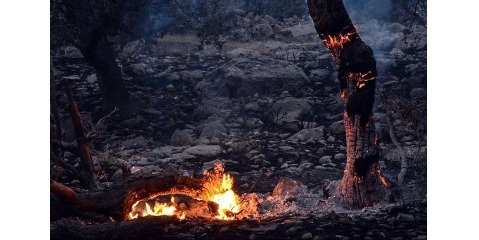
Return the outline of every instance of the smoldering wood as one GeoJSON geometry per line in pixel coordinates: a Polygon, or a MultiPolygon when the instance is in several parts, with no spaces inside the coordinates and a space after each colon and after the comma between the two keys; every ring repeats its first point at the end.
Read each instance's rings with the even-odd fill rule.
{"type": "MultiPolygon", "coordinates": [[[[375,132],[372,111],[375,98],[375,89],[377,76],[376,63],[372,49],[362,41],[349,16],[341,0],[308,0],[308,7],[318,35],[330,52],[338,70],[338,78],[340,85],[340,93],[345,105],[343,117],[346,132],[347,158],[343,177],[338,186],[338,197],[346,207],[359,208],[370,206],[380,201],[382,194],[380,186],[381,178],[378,149],[378,139],[375,132]]],[[[333,191],[329,189],[328,194],[333,191]]]]}
{"type": "Polygon", "coordinates": [[[58,182],[51,181],[50,188],[51,192],[56,194],[61,198],[66,200],[70,203],[72,208],[82,212],[93,212],[106,215],[118,220],[123,220],[126,216],[134,202],[148,197],[155,193],[167,192],[171,189],[175,188],[177,192],[181,193],[181,189],[187,191],[202,190],[202,181],[191,177],[187,177],[175,174],[169,175],[154,175],[138,177],[137,178],[131,177],[116,185],[110,189],[96,190],[83,193],[77,193],[70,188],[58,182]]]}

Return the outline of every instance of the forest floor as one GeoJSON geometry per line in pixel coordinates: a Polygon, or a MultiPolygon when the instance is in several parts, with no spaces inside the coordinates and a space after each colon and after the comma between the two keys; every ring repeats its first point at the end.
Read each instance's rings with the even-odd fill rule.
{"type": "MultiPolygon", "coordinates": [[[[401,195],[392,201],[385,201],[374,207],[358,210],[347,210],[324,201],[320,184],[324,179],[337,180],[341,178],[345,163],[345,138],[342,120],[343,104],[339,97],[339,86],[331,57],[315,33],[311,23],[290,27],[292,37],[285,39],[273,39],[247,42],[227,41],[221,51],[209,46],[198,52],[194,35],[167,35],[150,44],[139,40],[118,47],[119,59],[129,91],[132,95],[134,113],[126,119],[112,118],[103,138],[93,141],[91,148],[95,170],[103,188],[108,189],[129,176],[169,171],[179,171],[190,176],[197,176],[215,160],[223,161],[226,171],[235,178],[235,190],[240,194],[259,194],[266,199],[280,179],[285,177],[296,180],[307,187],[305,195],[292,200],[295,207],[278,213],[263,224],[242,219],[228,225],[216,222],[200,222],[196,220],[174,221],[176,229],[164,234],[166,239],[204,239],[232,236],[241,239],[426,239],[426,157],[427,147],[425,131],[418,130],[417,118],[411,120],[398,113],[392,112],[395,133],[406,153],[409,167],[401,195]],[[118,164],[128,165],[129,172],[125,172],[118,164]],[[305,199],[310,200],[305,206],[305,199]]],[[[398,97],[394,99],[416,106],[425,105],[425,60],[425,50],[412,50],[396,39],[387,46],[381,46],[377,56],[379,75],[378,88],[393,89],[398,97]]],[[[102,117],[109,113],[102,111],[102,100],[94,69],[86,63],[74,47],[65,47],[55,51],[52,57],[54,66],[57,70],[57,80],[66,79],[70,80],[87,132],[102,117]]],[[[401,164],[400,154],[390,139],[385,118],[386,112],[404,105],[388,107],[385,100],[378,97],[374,114],[380,141],[382,169],[391,180],[397,179],[401,164]]],[[[64,91],[59,90],[57,96],[64,135],[63,142],[71,145],[75,140],[64,91]]],[[[52,164],[51,177],[80,192],[85,191],[77,179],[73,179],[60,167],[52,164]]],[[[118,223],[102,223],[71,216],[56,216],[51,218],[52,226],[65,226],[80,221],[89,225],[118,223]]],[[[78,154],[68,149],[63,152],[64,159],[72,165],[78,166],[78,154]]],[[[425,127],[426,114],[424,110],[419,117],[425,127]]]]}

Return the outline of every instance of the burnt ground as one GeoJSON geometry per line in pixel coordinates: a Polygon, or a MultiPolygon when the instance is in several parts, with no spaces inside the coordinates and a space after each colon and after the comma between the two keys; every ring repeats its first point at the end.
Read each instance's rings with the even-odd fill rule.
{"type": "MultiPolygon", "coordinates": [[[[382,98],[378,92],[375,111],[375,120],[381,143],[381,166],[387,176],[394,181],[397,177],[401,163],[398,151],[390,140],[384,115],[388,110],[392,113],[395,132],[406,153],[409,167],[401,194],[374,207],[361,210],[347,210],[330,204],[322,197],[321,182],[326,179],[337,180],[341,178],[345,162],[345,139],[342,118],[343,105],[339,98],[336,74],[330,56],[315,34],[311,23],[305,22],[299,25],[284,26],[283,30],[292,32],[284,37],[244,42],[229,38],[222,52],[210,47],[198,52],[195,46],[197,40],[191,35],[168,35],[150,44],[138,39],[125,45],[117,43],[120,63],[133,101],[133,113],[125,119],[113,117],[102,137],[93,141],[91,148],[95,170],[103,188],[108,189],[127,177],[158,172],[179,171],[186,175],[196,176],[214,160],[223,161],[226,169],[235,179],[235,190],[240,194],[259,194],[264,198],[270,195],[281,177],[291,178],[306,186],[311,205],[301,205],[301,194],[288,201],[299,203],[294,208],[260,220],[248,219],[226,222],[215,222],[192,219],[180,222],[174,219],[162,218],[160,226],[171,226],[157,230],[163,239],[213,239],[217,238],[262,239],[426,239],[426,176],[425,89],[426,67],[424,46],[414,49],[406,45],[397,30],[398,37],[382,44],[379,40],[376,55],[380,76],[378,87],[388,93],[382,98]],[[409,107],[408,115],[400,111],[409,107]],[[128,172],[119,166],[127,166],[128,172]]],[[[87,132],[101,118],[109,113],[102,110],[102,100],[94,70],[82,58],[77,49],[69,45],[52,51],[57,83],[62,79],[70,80],[87,132]]],[[[157,221],[148,219],[111,223],[106,216],[95,220],[87,216],[64,212],[51,214],[51,234],[103,226],[110,228],[133,225],[140,228],[142,221],[157,221]]],[[[64,90],[59,84],[57,97],[62,125],[64,129],[63,146],[71,146],[75,141],[64,90]]],[[[85,191],[77,180],[60,167],[51,163],[51,178],[80,192],[85,191]]],[[[73,166],[78,166],[78,155],[72,148],[64,147],[62,157],[73,166]]],[[[116,235],[107,231],[107,238],[122,239],[125,235],[116,235]]],[[[57,196],[51,195],[51,206],[55,204],[57,196]]],[[[395,25],[387,26],[392,31],[399,26],[395,25]]]]}

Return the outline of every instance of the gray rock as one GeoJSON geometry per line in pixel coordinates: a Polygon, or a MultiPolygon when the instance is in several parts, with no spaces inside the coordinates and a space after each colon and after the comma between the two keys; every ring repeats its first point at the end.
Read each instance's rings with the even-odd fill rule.
{"type": "Polygon", "coordinates": [[[130,139],[126,140],[122,142],[122,147],[127,150],[130,149],[143,149],[147,148],[148,144],[145,138],[143,137],[136,137],[138,138],[130,139]]]}
{"type": "Polygon", "coordinates": [[[267,39],[273,36],[274,34],[274,32],[270,24],[264,23],[263,24],[259,24],[253,27],[252,32],[255,38],[263,40],[263,39],[267,39]]]}
{"type": "Polygon", "coordinates": [[[134,57],[140,54],[145,49],[146,45],[144,41],[145,40],[138,39],[137,40],[127,43],[123,48],[121,53],[119,54],[123,57],[134,57]]]}
{"type": "Polygon", "coordinates": [[[74,46],[69,45],[67,46],[63,46],[58,49],[55,51],[55,55],[59,57],[70,58],[83,58],[83,55],[82,55],[80,50],[74,46]]]}
{"type": "Polygon", "coordinates": [[[275,123],[281,126],[287,123],[299,124],[299,117],[302,112],[307,112],[311,110],[311,105],[307,102],[296,98],[288,97],[284,99],[279,100],[274,103],[270,112],[272,118],[275,123]]]}
{"type": "Polygon", "coordinates": [[[253,103],[249,103],[244,106],[244,109],[247,111],[257,111],[261,110],[261,109],[258,104],[257,102],[251,102],[253,103]]]}
{"type": "Polygon", "coordinates": [[[289,146],[282,146],[278,148],[281,149],[281,150],[286,152],[291,151],[295,150],[294,149],[293,147],[289,146]]]}
{"type": "Polygon", "coordinates": [[[145,154],[146,157],[161,158],[170,157],[172,154],[181,152],[185,150],[185,147],[184,147],[164,146],[162,147],[156,148],[145,154]]]}
{"type": "Polygon", "coordinates": [[[191,134],[191,130],[187,129],[183,130],[176,130],[172,135],[170,140],[170,144],[173,146],[190,146],[193,144],[193,140],[190,134],[191,134]]]}
{"type": "Polygon", "coordinates": [[[254,147],[255,145],[259,143],[260,142],[256,140],[251,140],[247,141],[233,142],[230,146],[233,150],[235,152],[247,152],[251,151],[254,147]]]}
{"type": "Polygon", "coordinates": [[[210,121],[212,122],[208,122],[203,128],[200,135],[202,138],[206,138],[210,140],[214,138],[223,139],[226,135],[227,137],[227,130],[220,121],[210,121]]]}
{"type": "Polygon", "coordinates": [[[285,231],[285,234],[291,236],[291,235],[295,235],[301,227],[299,226],[294,226],[290,228],[285,231]]]}
{"type": "Polygon", "coordinates": [[[196,156],[215,156],[223,152],[221,146],[217,145],[198,145],[189,148],[183,151],[183,153],[196,156]]]}
{"type": "Polygon", "coordinates": [[[289,140],[293,141],[302,142],[317,142],[324,139],[324,126],[320,126],[320,127],[305,129],[300,130],[299,132],[289,137],[289,140]]]}
{"type": "Polygon", "coordinates": [[[202,101],[198,108],[194,110],[193,115],[201,119],[206,119],[210,117],[213,117],[217,119],[225,119],[230,116],[232,111],[230,108],[231,101],[227,98],[221,97],[217,97],[209,100],[202,101]]]}
{"type": "Polygon", "coordinates": [[[337,135],[341,135],[345,134],[344,124],[343,120],[339,120],[341,121],[334,122],[334,123],[330,125],[329,130],[333,133],[337,135]]]}
{"type": "Polygon", "coordinates": [[[172,92],[176,90],[174,86],[172,84],[168,84],[165,88],[166,90],[171,91],[172,91],[172,92]]]}
{"type": "Polygon", "coordinates": [[[346,155],[342,153],[337,153],[336,155],[335,153],[334,159],[340,161],[344,160],[346,159],[346,155]]]}
{"type": "Polygon", "coordinates": [[[186,70],[178,73],[180,75],[181,79],[192,82],[200,81],[203,77],[205,73],[204,71],[200,70],[194,70],[188,71],[190,70],[186,70]]]}
{"type": "Polygon", "coordinates": [[[93,83],[97,82],[97,76],[94,72],[93,74],[91,74],[86,77],[86,81],[89,83],[93,83]]]}
{"type": "Polygon", "coordinates": [[[191,159],[194,159],[197,158],[193,155],[182,153],[174,153],[176,154],[172,154],[170,158],[175,160],[180,161],[191,159]]]}
{"type": "Polygon", "coordinates": [[[233,59],[224,66],[221,67],[200,82],[195,86],[195,90],[210,97],[219,96],[226,96],[232,98],[252,96],[257,93],[261,95],[266,93],[271,94],[276,93],[280,93],[285,90],[296,90],[308,79],[303,70],[290,62],[280,61],[260,55],[263,57],[254,60],[243,58],[237,58],[233,59]]]}
{"type": "Polygon", "coordinates": [[[313,239],[313,234],[308,232],[306,233],[304,233],[301,238],[303,240],[308,240],[313,239]]]}
{"type": "Polygon", "coordinates": [[[251,129],[255,129],[262,126],[263,124],[263,123],[260,119],[256,118],[252,117],[254,118],[248,118],[245,122],[245,127],[251,129]]]}
{"type": "Polygon", "coordinates": [[[415,220],[413,215],[401,213],[398,213],[397,217],[396,215],[396,220],[399,221],[410,222],[414,222],[415,220]]]}
{"type": "Polygon", "coordinates": [[[411,90],[410,95],[411,99],[416,103],[425,102],[427,99],[427,93],[425,89],[423,88],[415,88],[411,90]]]}
{"type": "Polygon", "coordinates": [[[320,164],[327,164],[332,163],[332,161],[331,156],[324,156],[320,158],[319,161],[320,164]]]}
{"type": "Polygon", "coordinates": [[[112,175],[111,180],[111,181],[115,182],[119,180],[123,174],[123,170],[121,169],[119,169],[112,175]]]}
{"type": "Polygon", "coordinates": [[[296,196],[296,197],[301,195],[307,193],[308,189],[307,186],[302,183],[292,179],[288,178],[282,177],[279,181],[277,185],[275,187],[272,193],[272,196],[277,197],[283,197],[283,198],[291,196],[296,196]]]}
{"type": "Polygon", "coordinates": [[[135,63],[130,65],[129,66],[130,69],[134,74],[139,75],[145,75],[154,73],[154,70],[145,63],[135,63]]]}
{"type": "Polygon", "coordinates": [[[237,40],[243,42],[247,42],[251,41],[251,34],[244,28],[239,28],[232,31],[232,37],[237,40]]]}
{"type": "Polygon", "coordinates": [[[236,48],[227,53],[226,54],[227,57],[233,59],[233,58],[244,57],[248,55],[249,53],[249,51],[243,48],[236,48]]]}
{"type": "Polygon", "coordinates": [[[194,141],[194,145],[208,145],[210,144],[210,140],[204,137],[201,137],[199,138],[194,141]]]}
{"type": "Polygon", "coordinates": [[[310,75],[310,79],[316,81],[323,81],[327,79],[329,79],[330,74],[331,74],[329,70],[325,69],[314,69],[316,70],[311,70],[310,75]]]}

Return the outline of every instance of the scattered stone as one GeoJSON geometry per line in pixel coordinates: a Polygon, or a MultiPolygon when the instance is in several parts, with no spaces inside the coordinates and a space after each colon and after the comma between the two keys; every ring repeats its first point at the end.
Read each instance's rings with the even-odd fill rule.
{"type": "Polygon", "coordinates": [[[272,196],[282,197],[291,196],[299,196],[299,195],[307,193],[308,189],[307,186],[302,183],[292,179],[284,177],[282,177],[279,181],[277,185],[275,187],[272,193],[272,196]]]}
{"type": "Polygon", "coordinates": [[[327,164],[332,163],[332,161],[331,156],[324,156],[320,158],[319,161],[320,164],[327,164]]]}
{"type": "Polygon", "coordinates": [[[190,134],[191,132],[191,130],[187,129],[185,130],[176,130],[172,135],[170,140],[170,144],[173,146],[190,146],[193,144],[193,140],[190,134]]]}
{"type": "Polygon", "coordinates": [[[396,220],[399,221],[410,222],[414,222],[415,220],[413,215],[401,213],[398,213],[397,217],[396,215],[396,220]]]}
{"type": "Polygon", "coordinates": [[[287,152],[292,151],[295,149],[293,147],[289,146],[282,146],[278,148],[281,149],[281,150],[287,152]]]}
{"type": "Polygon", "coordinates": [[[294,226],[290,228],[285,231],[285,234],[291,236],[291,235],[295,235],[301,227],[299,226],[294,226]]]}
{"type": "Polygon", "coordinates": [[[183,151],[183,153],[191,155],[200,156],[215,156],[221,153],[222,153],[222,148],[218,145],[198,145],[189,148],[183,151]]]}
{"type": "Polygon", "coordinates": [[[211,140],[213,138],[223,139],[226,135],[227,137],[227,130],[220,121],[211,121],[206,124],[202,130],[200,136],[203,138],[207,138],[211,140]]]}
{"type": "Polygon", "coordinates": [[[303,240],[308,240],[313,239],[313,234],[309,232],[308,232],[304,234],[303,234],[301,238],[303,240]]]}
{"type": "Polygon", "coordinates": [[[111,181],[115,182],[119,180],[123,174],[123,170],[121,169],[119,169],[112,175],[111,180],[111,181]]]}
{"type": "Polygon", "coordinates": [[[321,140],[323,140],[324,134],[324,128],[325,127],[321,126],[315,128],[303,129],[289,138],[289,140],[293,141],[302,142],[308,142],[306,143],[313,142],[317,142],[321,140]]]}
{"type": "Polygon", "coordinates": [[[144,50],[146,46],[144,40],[139,39],[134,41],[133,41],[126,44],[125,45],[120,55],[123,57],[133,57],[138,55],[144,50]]]}
{"type": "Polygon", "coordinates": [[[343,153],[337,153],[336,155],[335,153],[334,159],[338,161],[341,161],[346,159],[346,155],[343,153]]]}
{"type": "MultiPolygon", "coordinates": [[[[281,126],[286,126],[290,123],[296,125],[300,124],[298,119],[301,113],[308,112],[311,110],[311,105],[307,102],[303,100],[290,97],[284,98],[286,99],[279,100],[274,103],[270,112],[272,120],[277,124],[281,126]]],[[[299,128],[299,126],[296,127],[299,128]]]]}
{"type": "Polygon", "coordinates": [[[91,74],[86,77],[86,81],[91,84],[97,82],[97,76],[94,72],[93,74],[91,74]]]}
{"type": "Polygon", "coordinates": [[[254,129],[262,126],[263,124],[263,123],[260,119],[256,118],[252,117],[254,118],[248,118],[245,122],[245,127],[250,129],[254,129]]]}
{"type": "Polygon", "coordinates": [[[333,133],[337,135],[341,135],[345,133],[344,125],[343,120],[339,120],[341,121],[334,122],[334,123],[330,125],[329,130],[333,133]]]}

